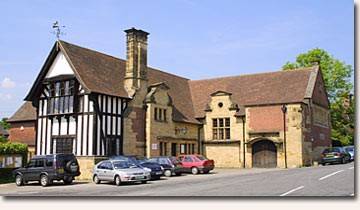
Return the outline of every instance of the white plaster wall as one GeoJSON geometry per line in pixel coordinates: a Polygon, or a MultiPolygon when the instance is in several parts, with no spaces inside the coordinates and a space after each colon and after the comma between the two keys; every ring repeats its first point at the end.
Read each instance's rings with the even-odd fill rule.
{"type": "Polygon", "coordinates": [[[46,78],[49,78],[61,75],[75,74],[74,73],[71,67],[63,53],[60,51],[57,55],[52,64],[46,76],[46,78]]]}

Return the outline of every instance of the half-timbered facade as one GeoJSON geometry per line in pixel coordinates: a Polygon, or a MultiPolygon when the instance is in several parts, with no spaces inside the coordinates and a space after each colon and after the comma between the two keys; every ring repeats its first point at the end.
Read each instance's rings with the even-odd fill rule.
{"type": "Polygon", "coordinates": [[[85,89],[75,74],[73,68],[69,62],[65,55],[65,51],[58,41],[51,53],[52,60],[48,60],[51,64],[45,66],[38,79],[39,80],[33,88],[30,97],[34,97],[33,102],[37,108],[36,137],[36,153],[40,155],[59,153],[72,153],[78,156],[101,156],[118,155],[122,154],[123,128],[123,113],[126,107],[127,102],[127,98],[98,93],[91,93],[85,89]],[[41,77],[42,73],[45,76],[41,77]]]}

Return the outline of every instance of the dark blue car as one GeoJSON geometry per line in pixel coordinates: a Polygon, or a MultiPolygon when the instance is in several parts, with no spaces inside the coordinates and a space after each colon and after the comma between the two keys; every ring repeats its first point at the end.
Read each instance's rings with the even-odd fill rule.
{"type": "Polygon", "coordinates": [[[147,158],[135,156],[113,156],[109,158],[112,160],[124,160],[128,161],[133,164],[146,170],[147,168],[150,172],[152,181],[153,180],[158,180],[164,174],[164,170],[162,166],[159,164],[154,162],[150,162],[147,158]]]}

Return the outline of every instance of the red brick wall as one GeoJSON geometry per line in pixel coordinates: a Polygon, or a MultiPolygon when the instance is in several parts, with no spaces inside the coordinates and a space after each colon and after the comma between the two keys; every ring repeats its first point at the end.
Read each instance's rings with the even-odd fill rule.
{"type": "Polygon", "coordinates": [[[278,105],[276,106],[275,106],[252,107],[248,109],[248,119],[250,131],[260,131],[258,132],[267,131],[282,131],[283,129],[283,114],[281,108],[282,107],[278,105]]]}
{"type": "Polygon", "coordinates": [[[35,145],[35,121],[28,121],[24,122],[14,122],[10,123],[9,136],[9,140],[11,141],[23,143],[30,145],[35,145]],[[23,129],[20,128],[23,126],[23,129]]]}

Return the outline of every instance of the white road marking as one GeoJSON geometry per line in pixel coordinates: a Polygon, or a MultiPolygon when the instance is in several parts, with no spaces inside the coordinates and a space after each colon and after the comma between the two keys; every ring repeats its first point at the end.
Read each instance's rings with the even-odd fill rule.
{"type": "Polygon", "coordinates": [[[285,196],[291,193],[301,189],[305,187],[304,186],[300,186],[300,187],[295,188],[291,190],[280,195],[281,196],[285,196]]]}
{"type": "Polygon", "coordinates": [[[350,170],[355,168],[353,167],[351,167],[347,169],[349,169],[350,170]]]}
{"type": "Polygon", "coordinates": [[[334,175],[344,171],[345,170],[340,170],[335,172],[334,172],[323,177],[319,178],[319,181],[323,180],[334,175]]]}

